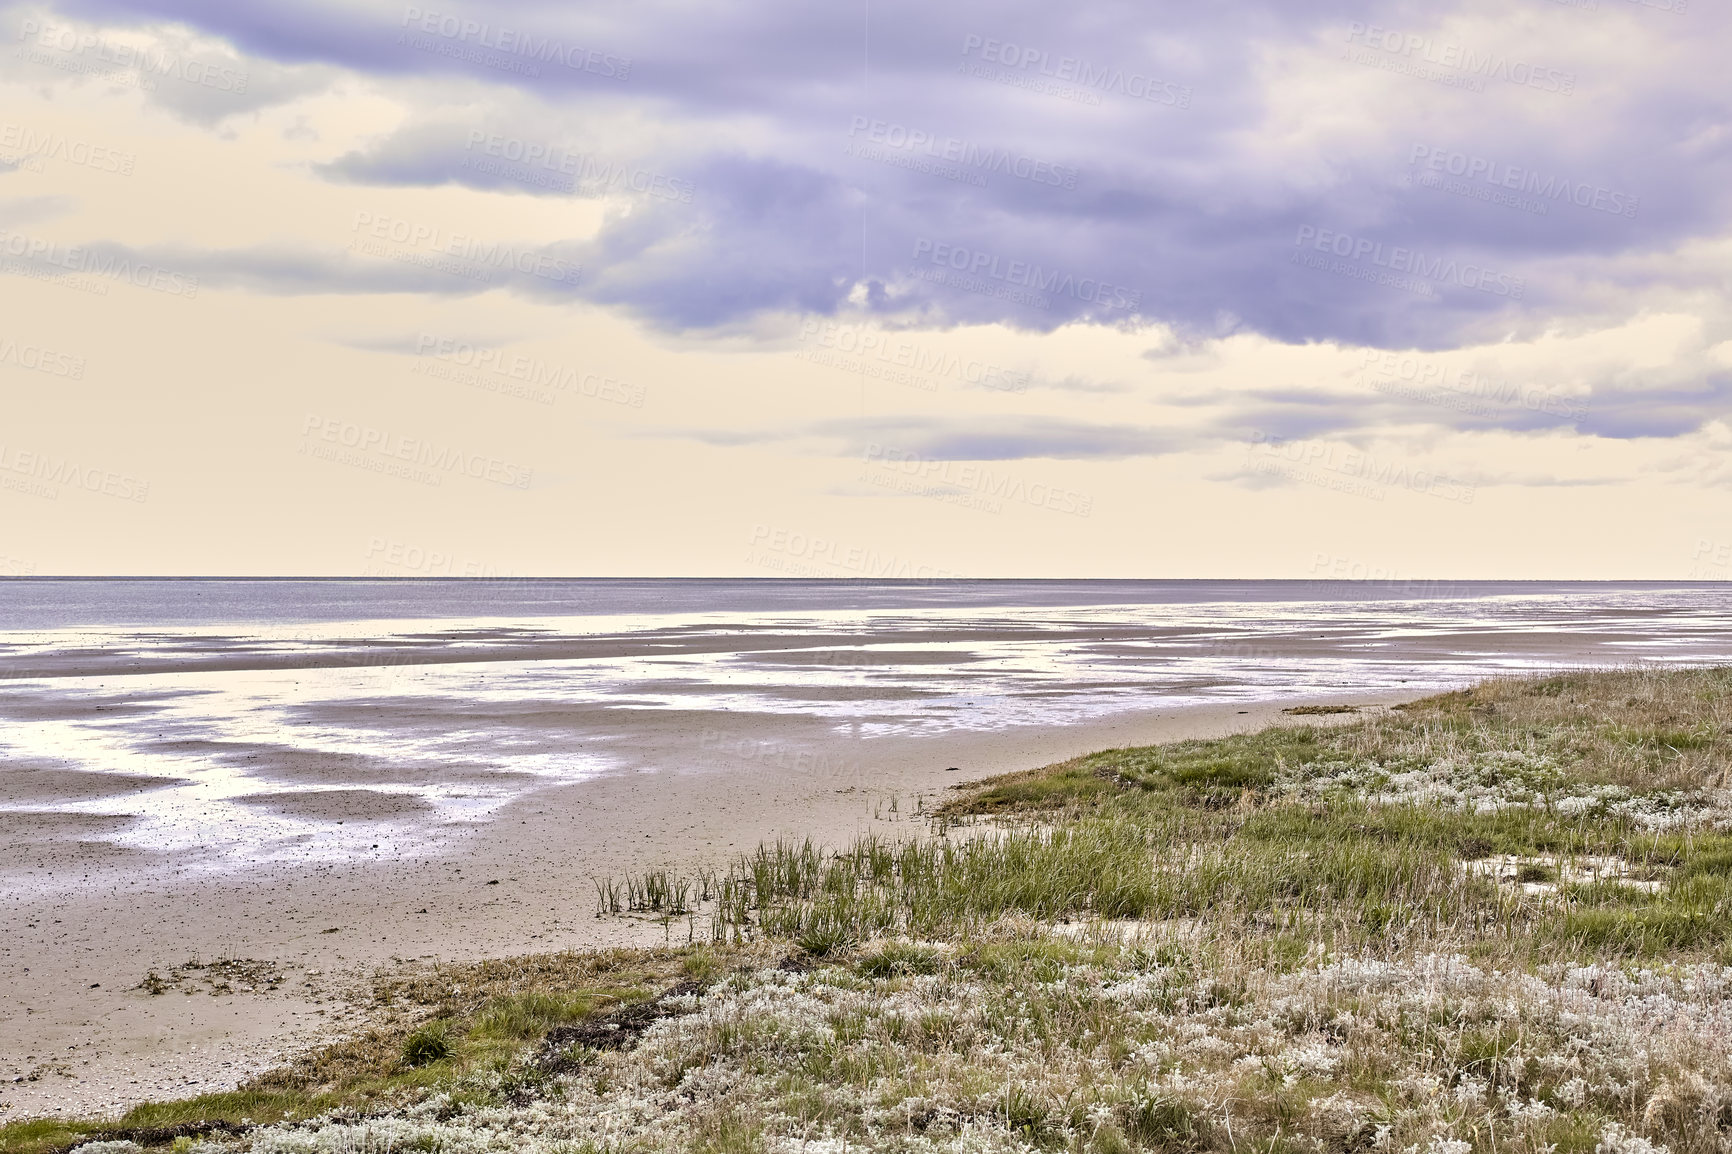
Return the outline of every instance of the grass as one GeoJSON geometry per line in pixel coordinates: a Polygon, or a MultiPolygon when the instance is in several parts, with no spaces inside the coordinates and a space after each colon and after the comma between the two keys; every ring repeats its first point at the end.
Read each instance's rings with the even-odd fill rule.
{"type": "Polygon", "coordinates": [[[401,1048],[401,1064],[407,1068],[421,1067],[450,1058],[452,1050],[449,1027],[445,1020],[436,1020],[415,1030],[405,1039],[401,1048]]]}
{"type": "MultiPolygon", "coordinates": [[[[924,836],[898,842],[868,837],[840,847],[780,841],[689,879],[664,871],[596,884],[598,913],[656,913],[708,927],[689,949],[521,959],[399,975],[376,988],[373,1026],[226,1095],[139,1107],[121,1123],[146,1127],[201,1120],[310,1123],[212,1143],[278,1154],[398,1147],[458,1152],[509,1147],[570,1154],[678,1151],[839,1154],[844,1150],[1349,1151],[1696,1154],[1732,1145],[1732,669],[1597,672],[1497,681],[1321,727],[1300,722],[1227,738],[1107,751],[957,789],[924,836]],[[685,979],[705,989],[627,1047],[577,1054],[549,1076],[534,1057],[548,1032],[619,1010],[685,979]]],[[[99,1125],[24,1121],[0,1128],[0,1150],[42,1154],[99,1125]]]]}
{"type": "Polygon", "coordinates": [[[763,846],[718,880],[712,934],[734,941],[755,931],[792,941],[819,955],[885,935],[931,937],[976,931],[1002,917],[1201,920],[1215,933],[1300,935],[1335,950],[1382,949],[1394,940],[1468,942],[1479,956],[1548,957],[1563,949],[1582,957],[1721,957],[1732,942],[1732,904],[1721,881],[1732,867],[1732,845],[1712,824],[1732,742],[1725,670],[1669,674],[1619,673],[1494,682],[1338,727],[1288,726],[1214,740],[1109,751],[977,784],[938,810],[941,820],[983,816],[1024,822],[969,836],[891,844],[868,837],[827,855],[809,843],[763,846]],[[1607,856],[1658,879],[1659,887],[1558,885],[1559,869],[1607,856]],[[1507,886],[1464,867],[1494,854],[1529,859],[1507,886]],[[1686,744],[1631,736],[1695,734],[1686,744]]]}
{"type": "MultiPolygon", "coordinates": [[[[708,947],[686,951],[607,951],[594,954],[559,954],[408,970],[379,978],[370,993],[372,1025],[227,1092],[141,1105],[114,1119],[25,1119],[0,1126],[0,1150],[10,1154],[40,1154],[72,1144],[81,1136],[113,1129],[155,1129],[197,1122],[262,1123],[294,1122],[332,1113],[366,1113],[394,1109],[508,1069],[526,1043],[599,1010],[641,1001],[693,972],[713,976],[724,955],[735,964],[760,955],[749,949],[722,953],[708,947]]],[[[475,1104],[497,1099],[499,1091],[470,1088],[457,1090],[457,1101],[475,1104]]]]}

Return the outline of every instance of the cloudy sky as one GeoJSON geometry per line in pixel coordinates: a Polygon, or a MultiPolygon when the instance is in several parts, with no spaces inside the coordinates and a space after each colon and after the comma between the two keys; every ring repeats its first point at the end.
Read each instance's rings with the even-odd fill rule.
{"type": "Polygon", "coordinates": [[[72,0],[0,11],[0,572],[477,575],[1556,577],[1732,577],[1731,81],[1723,60],[1732,14],[1702,0],[1503,0],[1499,3],[927,4],[896,2],[402,4],[291,0],[72,0]]]}

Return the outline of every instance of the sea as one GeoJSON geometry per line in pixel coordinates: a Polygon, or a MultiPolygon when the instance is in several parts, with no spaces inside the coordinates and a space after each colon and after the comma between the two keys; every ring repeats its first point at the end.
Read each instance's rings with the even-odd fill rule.
{"type": "Polygon", "coordinates": [[[348,856],[387,838],[396,854],[437,853],[455,830],[482,823],[525,794],[618,773],[735,765],[844,742],[853,765],[870,765],[874,743],[1085,724],[1124,713],[1215,704],[1424,694],[1500,675],[1566,668],[1693,665],[1732,662],[1732,584],[1707,582],[1309,581],[858,581],[750,579],[301,579],[0,577],[0,827],[15,837],[95,837],[119,849],[175,854],[209,869],[348,856]]]}

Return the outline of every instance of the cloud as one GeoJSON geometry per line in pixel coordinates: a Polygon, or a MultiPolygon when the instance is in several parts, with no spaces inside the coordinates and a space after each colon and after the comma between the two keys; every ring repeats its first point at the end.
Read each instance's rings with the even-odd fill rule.
{"type": "Polygon", "coordinates": [[[286,64],[269,56],[249,57],[235,51],[231,45],[181,24],[128,20],[118,27],[81,20],[67,11],[15,10],[12,38],[18,44],[0,67],[0,76],[36,83],[62,83],[136,90],[150,103],[188,122],[214,128],[233,116],[251,113],[330,88],[340,72],[327,64],[286,64]]]}
{"type": "Polygon", "coordinates": [[[1189,434],[1173,430],[1061,420],[1032,416],[1006,416],[984,420],[947,417],[852,418],[819,422],[806,426],[770,429],[661,429],[640,435],[689,439],[724,448],[778,443],[806,445],[811,451],[848,458],[891,455],[896,460],[979,461],[1034,459],[1107,460],[1164,455],[1210,441],[1213,434],[1189,434]]]}
{"type": "Polygon", "coordinates": [[[1685,20],[1640,9],[1537,11],[1517,20],[1499,5],[1225,3],[1160,14],[1129,4],[1086,11],[1027,5],[876,3],[866,12],[772,2],[747,11],[660,4],[562,11],[527,2],[451,10],[425,28],[415,6],[364,11],[275,0],[77,0],[68,10],[121,23],[178,22],[287,69],[345,69],[422,97],[401,127],[321,168],[327,179],[404,187],[455,184],[511,195],[569,195],[525,163],[475,164],[474,132],[539,143],[692,184],[690,201],[629,194],[588,247],[582,295],[674,333],[742,327],[771,311],[847,314],[906,325],[1002,324],[1039,333],[1072,323],[1163,323],[1182,335],[1163,356],[1182,354],[1198,336],[1248,330],[1291,343],[1321,340],[1434,349],[1537,333],[1581,313],[1632,315],[1648,299],[1700,281],[1678,252],[1726,229],[1732,146],[1710,75],[1732,14],[1702,5],[1685,20]],[[456,85],[468,104],[425,110],[428,83],[456,85]]]}
{"type": "Polygon", "coordinates": [[[1049,419],[1030,416],[981,420],[857,419],[827,422],[816,427],[815,431],[840,438],[851,455],[864,453],[873,447],[891,449],[923,459],[960,461],[1007,460],[1038,458],[1107,460],[1160,455],[1175,451],[1183,445],[1180,437],[1169,430],[1049,419]]]}
{"type": "Polygon", "coordinates": [[[1613,476],[1565,477],[1529,471],[1505,471],[1501,472],[1472,472],[1463,477],[1477,488],[1508,486],[1524,488],[1570,488],[1599,487],[1628,484],[1632,477],[1625,475],[1613,476]]]}
{"type": "Polygon", "coordinates": [[[76,197],[64,195],[39,195],[8,198],[0,201],[0,225],[12,227],[31,224],[67,215],[78,209],[79,202],[76,197]]]}
{"type": "Polygon", "coordinates": [[[1587,412],[1579,427],[1586,434],[1618,440],[1656,437],[1669,438],[1700,431],[1713,421],[1723,421],[1732,415],[1732,373],[1721,371],[1689,383],[1646,387],[1628,377],[1595,389],[1584,402],[1587,412]]]}
{"type": "Polygon", "coordinates": [[[334,181],[382,186],[433,187],[450,183],[486,190],[566,195],[557,168],[546,174],[533,165],[512,164],[492,165],[485,153],[466,149],[461,144],[471,130],[467,126],[441,123],[425,123],[399,130],[368,149],[351,151],[328,163],[316,166],[315,171],[334,181]]]}
{"type": "Polygon", "coordinates": [[[352,251],[263,246],[218,250],[179,245],[135,246],[102,241],[77,243],[43,233],[0,229],[0,244],[21,265],[41,276],[82,275],[123,281],[190,298],[203,289],[224,288],[279,295],[393,293],[465,296],[503,287],[543,296],[582,274],[568,251],[515,244],[471,242],[451,253],[428,247],[359,240],[352,251]]]}
{"type": "Polygon", "coordinates": [[[436,341],[451,349],[463,348],[465,357],[475,350],[506,348],[521,339],[518,335],[496,335],[456,334],[443,331],[437,334],[417,332],[335,336],[328,338],[332,344],[361,351],[387,353],[401,355],[424,355],[430,351],[430,344],[436,341]]]}

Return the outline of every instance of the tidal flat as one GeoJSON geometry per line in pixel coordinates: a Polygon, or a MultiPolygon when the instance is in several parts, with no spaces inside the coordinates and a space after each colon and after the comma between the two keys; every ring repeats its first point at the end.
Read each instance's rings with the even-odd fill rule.
{"type": "Polygon", "coordinates": [[[1188,1150],[1693,1152],[1732,1145],[1732,668],[1606,670],[1506,679],[1319,724],[1303,712],[1257,732],[1105,751],[952,789],[900,838],[874,834],[832,846],[787,838],[702,868],[571,882],[593,886],[596,918],[660,925],[663,946],[383,967],[345,993],[341,1036],[226,1092],[140,1105],[118,1118],[15,1120],[0,1130],[5,1151],[121,1153],[138,1144],[265,1154],[363,1150],[760,1151],[1188,1150]]]}

